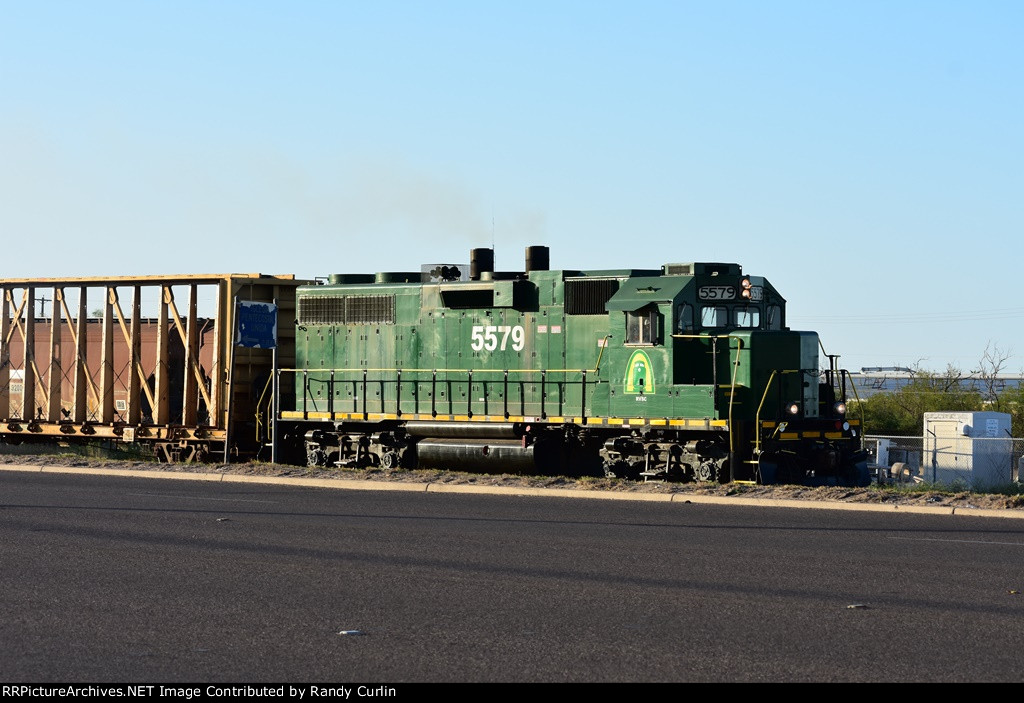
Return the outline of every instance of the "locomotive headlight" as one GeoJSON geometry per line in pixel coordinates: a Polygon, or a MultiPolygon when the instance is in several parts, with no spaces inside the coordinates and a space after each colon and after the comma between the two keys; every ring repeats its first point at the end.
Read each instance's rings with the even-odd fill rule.
{"type": "Polygon", "coordinates": [[[785,412],[790,415],[798,415],[800,410],[800,405],[796,402],[790,402],[785,408],[785,412]]]}
{"type": "Polygon", "coordinates": [[[752,286],[750,279],[744,276],[740,283],[741,287],[745,290],[749,290],[752,286]]]}
{"type": "Polygon", "coordinates": [[[833,409],[836,414],[841,415],[846,415],[847,407],[845,403],[840,401],[834,404],[833,409]]]}

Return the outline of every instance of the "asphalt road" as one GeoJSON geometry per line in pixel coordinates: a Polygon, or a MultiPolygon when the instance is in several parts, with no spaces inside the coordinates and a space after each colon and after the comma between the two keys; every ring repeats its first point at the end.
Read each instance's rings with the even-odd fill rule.
{"type": "Polygon", "coordinates": [[[1020,653],[1024,615],[1024,521],[998,518],[533,497],[369,491],[14,472],[0,472],[0,681],[9,682],[273,682],[321,683],[486,682],[1016,682],[1022,678],[1020,653]]]}

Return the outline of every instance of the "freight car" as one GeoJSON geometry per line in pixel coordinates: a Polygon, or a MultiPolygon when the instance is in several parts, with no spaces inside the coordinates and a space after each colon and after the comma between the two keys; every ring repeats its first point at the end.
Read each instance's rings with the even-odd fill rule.
{"type": "Polygon", "coordinates": [[[421,271],[331,275],[326,283],[296,287],[295,367],[278,369],[277,387],[294,391],[294,406],[278,411],[281,452],[301,442],[310,466],[432,467],[539,474],[592,474],[622,477],[690,481],[863,485],[871,483],[859,423],[846,415],[847,374],[832,355],[819,371],[819,335],[787,328],[785,300],[765,277],[746,275],[736,263],[667,263],[659,269],[550,270],[547,247],[528,247],[523,271],[495,271],[493,249],[472,249],[469,263],[426,266],[421,271]]]}
{"type": "Polygon", "coordinates": [[[270,276],[251,274],[192,274],[177,276],[129,276],[28,279],[0,279],[0,443],[39,443],[133,445],[165,461],[236,460],[254,456],[269,439],[269,384],[275,364],[292,365],[292,323],[280,330],[280,349],[237,347],[234,334],[238,304],[275,303],[282,316],[294,319],[294,290],[305,282],[290,275],[270,276]]]}

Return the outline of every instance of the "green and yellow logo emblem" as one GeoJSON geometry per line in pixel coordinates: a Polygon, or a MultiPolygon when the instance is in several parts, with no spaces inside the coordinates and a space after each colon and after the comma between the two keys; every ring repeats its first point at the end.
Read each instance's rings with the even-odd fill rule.
{"type": "Polygon", "coordinates": [[[643,350],[635,350],[630,357],[626,367],[624,382],[624,392],[629,393],[655,393],[655,384],[651,360],[643,350]]]}

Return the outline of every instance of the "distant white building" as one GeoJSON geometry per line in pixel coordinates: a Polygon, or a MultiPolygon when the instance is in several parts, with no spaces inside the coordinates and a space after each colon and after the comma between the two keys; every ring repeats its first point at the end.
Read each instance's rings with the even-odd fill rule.
{"type": "MultiPolygon", "coordinates": [[[[879,393],[894,392],[910,384],[918,374],[912,368],[895,367],[863,367],[859,372],[851,371],[849,377],[856,390],[855,394],[852,389],[848,391],[848,398],[858,398],[862,400],[879,393]]],[[[996,393],[1024,384],[1024,374],[1001,374],[996,377],[996,393]]],[[[981,379],[966,375],[960,380],[965,389],[983,392],[987,390],[981,379]]]]}

